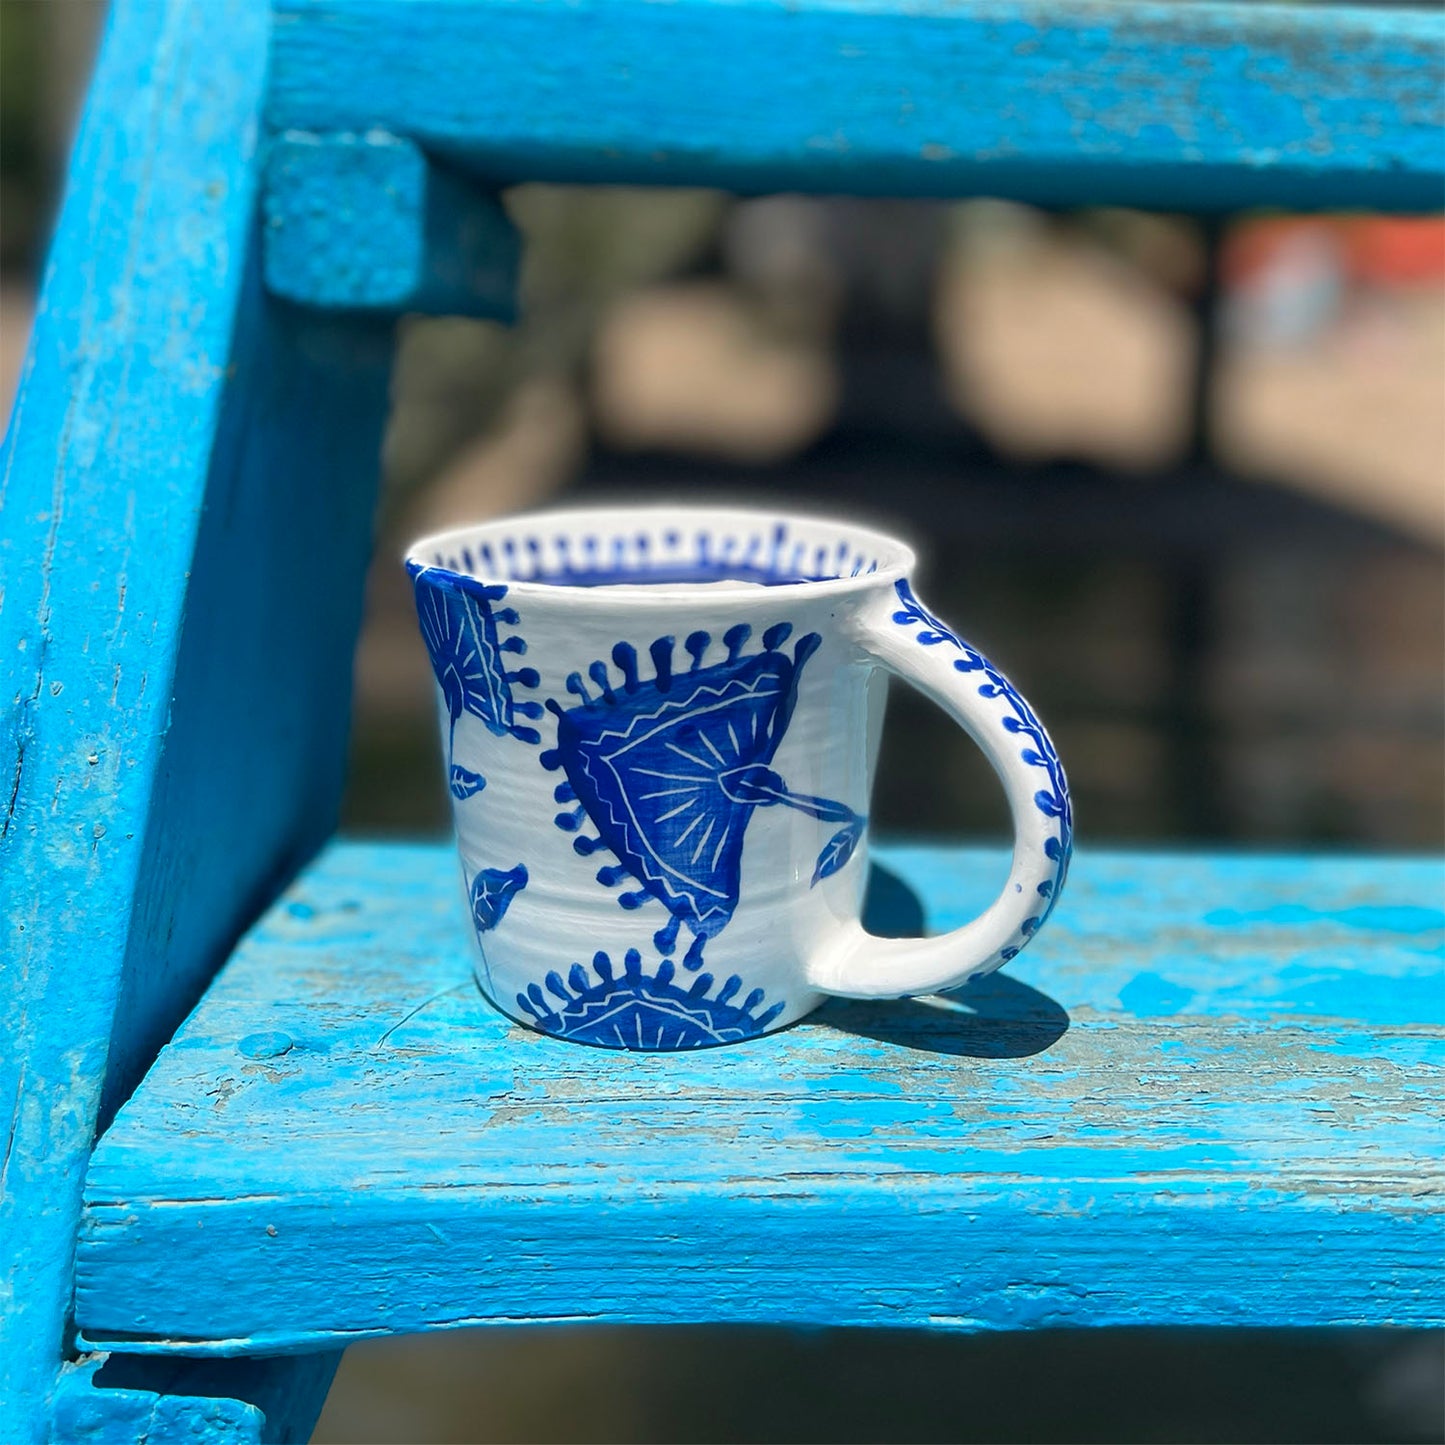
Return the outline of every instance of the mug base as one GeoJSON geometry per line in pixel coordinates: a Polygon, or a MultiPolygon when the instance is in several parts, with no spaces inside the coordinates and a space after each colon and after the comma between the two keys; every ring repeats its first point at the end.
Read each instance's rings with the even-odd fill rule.
{"type": "Polygon", "coordinates": [[[764,1008],[761,989],[739,999],[736,978],[716,988],[708,975],[677,979],[666,962],[652,978],[632,967],[593,979],[576,967],[566,982],[558,973],[549,974],[546,989],[534,983],[509,1007],[488,990],[479,972],[473,973],[480,994],[502,1015],[535,1032],[587,1046],[634,1052],[684,1052],[746,1042],[790,1026],[820,1006],[822,996],[811,996],[801,1009],[778,1003],[764,1008]]]}

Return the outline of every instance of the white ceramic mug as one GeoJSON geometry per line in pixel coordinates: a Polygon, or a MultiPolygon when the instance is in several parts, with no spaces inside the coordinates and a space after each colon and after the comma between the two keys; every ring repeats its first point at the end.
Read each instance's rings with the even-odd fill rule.
{"type": "Polygon", "coordinates": [[[1050,913],[1064,880],[1071,849],[1070,795],[1056,752],[1032,709],[996,669],[918,601],[908,580],[915,556],[901,541],[839,520],[719,508],[619,508],[528,515],[426,537],[407,553],[423,635],[436,677],[464,888],[480,952],[475,975],[484,993],[501,1011],[535,1030],[606,1047],[664,1051],[735,1042],[789,1025],[829,995],[887,998],[946,990],[1015,956],[1050,913]],[[867,813],[889,674],[902,677],[938,702],[980,745],[1004,783],[1016,834],[1011,872],[996,902],[971,923],[933,939],[879,939],[859,923],[867,869],[867,813]]]}

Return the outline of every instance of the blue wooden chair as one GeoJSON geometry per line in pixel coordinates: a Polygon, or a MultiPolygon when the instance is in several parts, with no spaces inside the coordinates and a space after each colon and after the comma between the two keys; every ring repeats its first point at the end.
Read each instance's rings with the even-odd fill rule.
{"type": "MultiPolygon", "coordinates": [[[[446,849],[332,842],[395,317],[406,310],[509,315],[519,251],[493,190],[520,178],[1119,203],[1216,211],[1253,204],[1430,209],[1442,203],[1442,15],[1420,10],[998,0],[676,0],[117,0],[89,99],[1,467],[5,734],[0,904],[5,926],[0,1435],[18,1441],[302,1440],[347,1342],[384,1333],[554,1320],[830,1322],[969,1330],[1075,1324],[1425,1324],[1442,1318],[1439,1124],[1441,872],[1435,861],[1082,854],[1059,920],[1025,961],[962,1004],[848,1005],[747,1049],[683,1059],[569,1049],[511,1028],[454,987],[468,976],[446,849]]],[[[882,852],[944,929],[984,899],[999,860],[987,852],[902,847],[882,852]]]]}

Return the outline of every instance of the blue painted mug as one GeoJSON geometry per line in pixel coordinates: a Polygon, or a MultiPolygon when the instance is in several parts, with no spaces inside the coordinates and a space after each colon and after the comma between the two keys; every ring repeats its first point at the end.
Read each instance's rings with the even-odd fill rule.
{"type": "Polygon", "coordinates": [[[436,682],[465,898],[478,947],[476,981],[499,1010],[531,1028],[591,1045],[653,1051],[734,1043],[789,1025],[827,996],[896,997],[946,990],[1015,956],[1050,914],[1066,875],[1071,849],[1070,794],[1056,751],[1033,710],[996,668],[917,600],[909,581],[915,556],[903,542],[839,520],[731,509],[665,507],[539,513],[449,532],[417,542],[406,561],[436,682]],[[938,702],[979,744],[1004,782],[1016,834],[1010,875],[999,898],[973,922],[935,939],[878,939],[859,922],[867,870],[867,813],[889,674],[904,678],[938,702]]]}

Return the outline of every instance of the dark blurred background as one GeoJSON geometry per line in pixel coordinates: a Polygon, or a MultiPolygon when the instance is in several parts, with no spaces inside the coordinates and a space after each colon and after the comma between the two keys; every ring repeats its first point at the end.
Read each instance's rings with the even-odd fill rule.
{"type": "MultiPolygon", "coordinates": [[[[364,833],[445,829],[427,666],[397,556],[414,534],[529,506],[643,496],[783,500],[855,514],[913,537],[926,556],[926,597],[1016,677],[1049,723],[1069,767],[1084,847],[1148,843],[1440,851],[1445,812],[1445,226],[1439,218],[1245,216],[1220,222],[1109,209],[1055,214],[986,199],[955,205],[522,186],[505,199],[528,241],[521,325],[413,318],[403,322],[368,615],[357,663],[357,708],[345,826],[364,833]]],[[[863,1332],[551,1329],[364,1344],[348,1352],[317,1440],[1440,1440],[1445,1371],[1440,1337],[1370,1333],[1102,1332],[970,1339],[863,1332]]],[[[8,412],[71,128],[103,10],[92,0],[0,0],[0,404],[8,412]]],[[[873,817],[884,832],[994,839],[1007,833],[1006,811],[989,769],[934,708],[895,692],[873,817]]]]}

